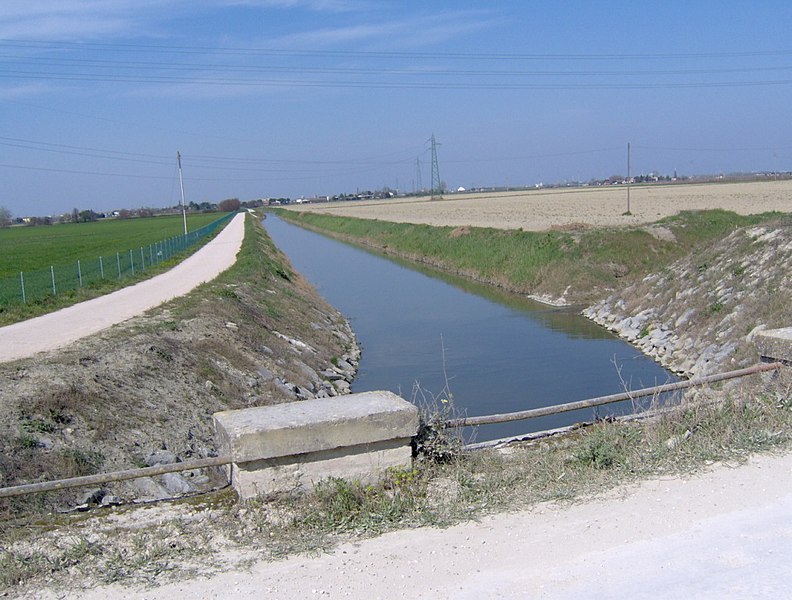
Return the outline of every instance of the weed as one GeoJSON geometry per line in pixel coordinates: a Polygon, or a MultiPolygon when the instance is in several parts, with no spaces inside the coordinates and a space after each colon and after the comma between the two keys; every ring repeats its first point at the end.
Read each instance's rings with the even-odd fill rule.
{"type": "Polygon", "coordinates": [[[47,561],[43,555],[37,552],[29,553],[23,553],[4,550],[0,550],[0,587],[7,589],[28,580],[35,575],[39,575],[46,570],[47,561]]]}
{"type": "Polygon", "coordinates": [[[423,388],[418,381],[414,382],[411,398],[411,402],[419,408],[420,419],[418,433],[413,439],[413,454],[421,460],[428,460],[432,462],[447,462],[452,460],[460,454],[464,441],[460,428],[450,429],[444,426],[448,420],[461,416],[454,406],[453,398],[445,365],[445,349],[441,335],[441,344],[442,366],[444,378],[444,387],[438,394],[434,394],[430,391],[423,388]]]}
{"type": "Polygon", "coordinates": [[[14,441],[14,445],[19,449],[32,449],[40,447],[40,443],[37,438],[28,434],[24,434],[17,437],[14,441]]]}
{"type": "Polygon", "coordinates": [[[603,426],[598,426],[587,435],[574,453],[575,460],[586,466],[591,466],[597,469],[606,469],[614,466],[623,461],[623,456],[618,432],[613,427],[603,426]]]}
{"type": "Polygon", "coordinates": [[[215,289],[216,295],[222,298],[238,301],[239,297],[234,289],[227,287],[220,287],[215,289]]]}
{"type": "Polygon", "coordinates": [[[31,420],[23,422],[21,426],[23,430],[28,433],[50,433],[55,431],[56,429],[55,425],[40,419],[31,419],[31,420]]]}
{"type": "Polygon", "coordinates": [[[103,455],[96,451],[73,448],[70,448],[61,450],[60,457],[62,464],[61,468],[63,473],[71,473],[67,476],[77,476],[95,473],[103,464],[105,460],[103,455]]]}

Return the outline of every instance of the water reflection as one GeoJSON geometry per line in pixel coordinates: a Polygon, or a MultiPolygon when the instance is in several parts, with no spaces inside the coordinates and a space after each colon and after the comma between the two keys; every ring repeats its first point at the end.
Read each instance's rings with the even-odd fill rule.
{"type": "MultiPolygon", "coordinates": [[[[290,258],[291,264],[349,319],[364,349],[358,376],[351,389],[357,392],[380,389],[391,390],[410,400],[440,395],[448,381],[457,408],[467,415],[492,414],[545,406],[623,391],[624,384],[634,389],[673,380],[666,371],[628,345],[571,310],[550,308],[513,294],[366,251],[299,228],[271,216],[264,223],[275,244],[290,258]]],[[[593,417],[592,409],[529,421],[482,427],[477,431],[477,440],[496,438],[564,425],[593,417]]],[[[631,411],[629,403],[599,408],[599,415],[631,411]]]]}

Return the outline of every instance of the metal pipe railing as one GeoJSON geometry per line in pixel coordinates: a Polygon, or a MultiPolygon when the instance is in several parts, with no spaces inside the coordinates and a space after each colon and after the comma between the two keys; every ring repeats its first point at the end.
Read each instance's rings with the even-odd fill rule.
{"type": "MultiPolygon", "coordinates": [[[[452,419],[443,423],[446,428],[482,425],[522,420],[566,412],[683,389],[768,371],[778,370],[784,365],[779,362],[754,365],[756,366],[719,374],[632,391],[553,406],[495,415],[452,419]]],[[[234,460],[226,455],[165,465],[119,471],[65,479],[19,485],[0,489],[0,498],[4,498],[36,493],[142,478],[195,469],[228,465],[234,460]]]]}
{"type": "Polygon", "coordinates": [[[522,411],[485,416],[465,417],[448,420],[444,423],[444,427],[449,428],[484,425],[523,420],[609,404],[616,402],[654,395],[693,387],[730,379],[742,377],[761,372],[776,370],[784,366],[779,362],[758,364],[748,368],[708,376],[631,391],[558,405],[526,410],[522,411]]]}
{"type": "Polygon", "coordinates": [[[128,480],[202,468],[227,465],[233,462],[230,457],[220,456],[170,464],[91,475],[73,478],[43,482],[18,485],[12,487],[0,488],[0,498],[12,497],[34,493],[51,491],[128,480]]]}

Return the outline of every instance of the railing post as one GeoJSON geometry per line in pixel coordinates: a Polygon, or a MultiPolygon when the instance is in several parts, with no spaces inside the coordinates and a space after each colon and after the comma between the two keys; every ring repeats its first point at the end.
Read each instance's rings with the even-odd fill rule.
{"type": "Polygon", "coordinates": [[[78,287],[82,287],[82,283],[81,268],[80,260],[78,258],[77,263],[78,283],[78,287]]]}
{"type": "Polygon", "coordinates": [[[129,253],[130,265],[131,273],[134,277],[135,272],[134,270],[133,255],[132,251],[130,248],[129,253]]]}
{"type": "Polygon", "coordinates": [[[145,262],[143,248],[141,245],[140,249],[141,261],[141,270],[145,270],[145,262]]]}
{"type": "Polygon", "coordinates": [[[118,279],[122,278],[121,277],[120,259],[120,255],[117,251],[117,267],[118,279]]]}
{"type": "Polygon", "coordinates": [[[51,279],[52,291],[54,297],[56,294],[55,280],[54,273],[54,268],[51,264],[51,279]]]}
{"type": "Polygon", "coordinates": [[[23,304],[26,303],[26,299],[24,281],[23,273],[24,272],[20,271],[20,281],[22,300],[23,304]]]}
{"type": "Polygon", "coordinates": [[[103,266],[102,256],[99,256],[100,275],[101,279],[104,279],[104,275],[103,266]]]}

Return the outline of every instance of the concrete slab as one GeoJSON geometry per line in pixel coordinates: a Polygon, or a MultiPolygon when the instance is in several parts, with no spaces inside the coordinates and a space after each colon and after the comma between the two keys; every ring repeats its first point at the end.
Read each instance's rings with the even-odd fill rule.
{"type": "Polygon", "coordinates": [[[244,463],[234,463],[230,471],[230,483],[240,497],[244,499],[263,495],[300,489],[307,489],[330,477],[362,482],[363,485],[376,483],[388,468],[410,468],[412,463],[411,437],[357,446],[350,446],[333,450],[282,457],[244,463]]]}
{"type": "Polygon", "coordinates": [[[307,453],[412,436],[416,433],[418,425],[418,410],[413,404],[388,391],[376,391],[231,411],[225,411],[213,414],[216,430],[221,439],[221,443],[235,461],[242,462],[307,453]]]}
{"type": "Polygon", "coordinates": [[[222,454],[230,456],[234,461],[229,471],[229,479],[239,495],[243,498],[306,487],[328,477],[373,481],[388,467],[409,467],[411,463],[411,439],[417,432],[419,421],[417,407],[389,391],[377,391],[217,413],[213,416],[222,454]]]}
{"type": "Polygon", "coordinates": [[[783,362],[788,364],[792,364],[792,327],[778,329],[761,331],[756,334],[754,338],[755,345],[763,362],[783,362]]]}

